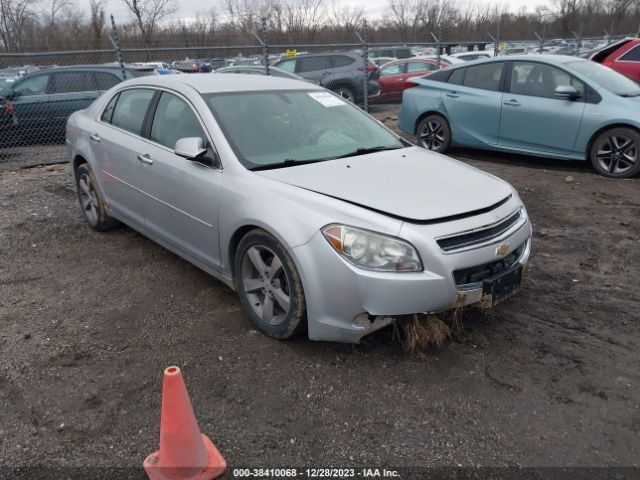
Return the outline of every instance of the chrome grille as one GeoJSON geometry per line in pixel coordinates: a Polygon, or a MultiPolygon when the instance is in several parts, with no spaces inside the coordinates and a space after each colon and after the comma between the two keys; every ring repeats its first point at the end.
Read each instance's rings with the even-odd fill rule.
{"type": "Polygon", "coordinates": [[[475,266],[453,271],[455,282],[457,287],[474,284],[499,273],[507,270],[513,266],[521,257],[526,247],[527,243],[526,241],[508,255],[501,259],[475,266]]]}
{"type": "Polygon", "coordinates": [[[499,236],[510,228],[519,221],[522,216],[521,210],[519,210],[505,219],[493,225],[480,229],[468,232],[441,238],[436,240],[437,243],[443,251],[447,252],[461,248],[485,242],[499,236]]]}

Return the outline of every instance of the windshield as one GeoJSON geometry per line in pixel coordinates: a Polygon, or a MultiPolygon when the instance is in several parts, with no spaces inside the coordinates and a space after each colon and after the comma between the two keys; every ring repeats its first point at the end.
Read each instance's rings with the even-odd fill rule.
{"type": "Polygon", "coordinates": [[[595,82],[603,88],[615,94],[622,96],[636,96],[640,95],[640,86],[632,80],[617,72],[596,62],[583,60],[579,61],[566,62],[566,65],[581,74],[595,82]]]}
{"type": "Polygon", "coordinates": [[[1,77],[0,75],[0,90],[1,90],[8,86],[12,84],[14,80],[13,78],[1,77]]]}
{"type": "Polygon", "coordinates": [[[306,91],[276,91],[238,92],[223,94],[211,94],[204,97],[243,164],[249,168],[267,168],[334,159],[339,157],[363,154],[372,151],[400,148],[404,146],[395,136],[358,108],[327,91],[306,91]]]}

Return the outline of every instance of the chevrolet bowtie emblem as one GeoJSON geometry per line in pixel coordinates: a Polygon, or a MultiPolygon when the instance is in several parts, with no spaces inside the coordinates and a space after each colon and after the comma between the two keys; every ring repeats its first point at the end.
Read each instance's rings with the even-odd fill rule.
{"type": "Polygon", "coordinates": [[[501,244],[496,250],[496,256],[503,256],[507,254],[509,250],[509,243],[503,243],[505,244],[501,244]]]}

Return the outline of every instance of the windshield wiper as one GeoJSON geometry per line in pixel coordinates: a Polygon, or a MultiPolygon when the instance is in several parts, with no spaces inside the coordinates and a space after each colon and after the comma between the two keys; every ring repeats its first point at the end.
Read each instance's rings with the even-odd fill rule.
{"type": "Polygon", "coordinates": [[[401,146],[378,146],[374,147],[364,148],[359,148],[351,152],[335,157],[337,159],[350,157],[362,155],[383,151],[401,149],[407,147],[401,146]]]}
{"type": "Polygon", "coordinates": [[[628,98],[640,96],[640,91],[637,92],[629,93],[620,94],[621,97],[628,98]]]}
{"type": "Polygon", "coordinates": [[[274,169],[283,168],[300,165],[315,163],[325,160],[326,159],[313,159],[305,160],[287,159],[283,161],[275,163],[260,165],[250,168],[251,171],[256,171],[274,169]]]}

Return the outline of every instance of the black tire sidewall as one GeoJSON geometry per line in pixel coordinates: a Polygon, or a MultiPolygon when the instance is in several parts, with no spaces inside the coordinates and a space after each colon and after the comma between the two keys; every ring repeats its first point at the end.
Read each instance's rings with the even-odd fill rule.
{"type": "Polygon", "coordinates": [[[274,338],[283,339],[292,337],[300,333],[306,326],[306,306],[301,279],[293,260],[284,247],[272,236],[263,230],[255,229],[245,235],[238,245],[234,260],[234,281],[243,309],[255,327],[263,333],[274,338]],[[275,253],[280,259],[289,283],[291,307],[285,321],[278,325],[264,325],[254,312],[244,291],[242,283],[242,262],[247,250],[254,246],[265,246],[275,253]]]}
{"type": "Polygon", "coordinates": [[[97,196],[99,206],[98,211],[98,222],[94,225],[89,222],[89,220],[83,212],[83,216],[87,224],[95,231],[104,231],[115,227],[118,223],[116,220],[109,216],[106,210],[106,205],[93,171],[87,163],[83,163],[77,167],[76,174],[75,176],[78,198],[80,201],[80,191],[79,182],[82,175],[88,175],[91,185],[97,196]]]}
{"type": "Polygon", "coordinates": [[[336,88],[335,93],[345,100],[355,104],[356,102],[356,97],[354,91],[349,87],[340,87],[336,88]],[[349,98],[343,96],[340,92],[344,92],[348,93],[349,97],[349,98]]]}
{"type": "Polygon", "coordinates": [[[437,114],[431,114],[422,119],[419,123],[416,132],[416,143],[423,148],[433,152],[440,153],[444,153],[450,149],[451,143],[451,130],[448,122],[445,117],[437,114]],[[430,150],[423,146],[419,138],[420,133],[427,122],[435,119],[439,121],[443,125],[445,136],[445,140],[442,147],[437,150],[430,150]]]}
{"type": "Polygon", "coordinates": [[[613,174],[610,172],[601,168],[596,159],[596,155],[599,145],[603,138],[617,134],[628,136],[634,140],[636,144],[636,149],[640,149],[640,133],[631,128],[623,127],[616,127],[605,131],[598,135],[594,140],[591,145],[589,153],[589,159],[592,165],[597,172],[602,175],[611,178],[617,178],[621,179],[634,177],[640,173],[640,154],[638,157],[634,166],[626,172],[622,174],[613,174]]]}

